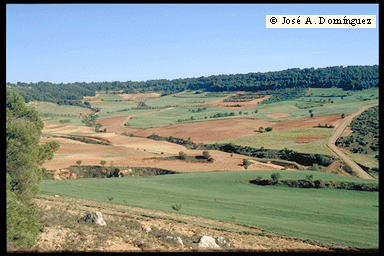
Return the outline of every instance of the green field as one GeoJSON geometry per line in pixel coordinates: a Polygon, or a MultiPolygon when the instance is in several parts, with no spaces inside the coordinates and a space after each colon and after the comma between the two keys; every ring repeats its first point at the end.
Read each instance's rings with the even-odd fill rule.
{"type": "MultiPolygon", "coordinates": [[[[305,96],[297,99],[268,104],[263,104],[243,110],[230,109],[216,106],[208,106],[205,104],[225,98],[235,93],[220,93],[185,91],[178,93],[157,98],[139,98],[132,100],[125,100],[115,93],[111,93],[99,92],[97,96],[92,98],[94,100],[104,100],[100,103],[92,103],[92,107],[99,108],[102,110],[98,113],[98,119],[111,117],[122,116],[135,115],[127,124],[134,128],[146,128],[167,125],[176,123],[180,120],[184,120],[183,122],[202,120],[212,120],[211,116],[220,113],[236,113],[231,118],[247,117],[263,119],[271,121],[277,121],[268,117],[268,114],[280,112],[292,115],[284,120],[290,120],[309,116],[309,110],[311,109],[315,115],[327,115],[332,114],[351,113],[357,111],[360,107],[377,102],[378,92],[378,88],[359,91],[344,91],[339,88],[330,88],[324,89],[314,88],[310,88],[305,96]],[[156,109],[135,109],[139,101],[144,101],[146,105],[156,109]],[[200,112],[193,112],[192,110],[203,107],[207,108],[200,112]]],[[[60,105],[44,102],[28,103],[37,109],[42,115],[43,120],[47,121],[58,122],[62,119],[70,119],[70,124],[78,125],[82,125],[80,113],[85,114],[90,112],[89,109],[72,106],[60,105]]]]}
{"type": "Polygon", "coordinates": [[[46,102],[31,102],[27,105],[33,107],[40,113],[42,121],[57,122],[61,120],[69,119],[69,124],[74,125],[85,125],[81,121],[83,116],[90,113],[91,110],[82,107],[65,105],[59,105],[54,103],[46,102]]]}
{"type": "Polygon", "coordinates": [[[232,143],[237,145],[248,146],[258,148],[262,147],[270,149],[281,149],[288,148],[300,152],[311,153],[315,154],[317,153],[329,155],[333,155],[332,151],[325,145],[332,133],[333,129],[317,128],[301,128],[299,129],[292,129],[280,131],[265,132],[260,134],[247,136],[223,141],[217,141],[220,143],[232,143]],[[295,140],[301,137],[305,137],[307,136],[317,136],[325,138],[314,141],[306,143],[299,143],[295,140]]]}
{"type": "MultiPolygon", "coordinates": [[[[175,204],[181,204],[180,213],[239,223],[256,227],[290,236],[302,238],[320,242],[333,243],[355,247],[378,248],[378,193],[331,189],[306,189],[255,185],[246,182],[259,176],[269,178],[273,171],[240,171],[238,172],[224,172],[190,173],[170,175],[139,177],[65,180],[64,181],[44,180],[40,183],[41,194],[77,197],[108,202],[108,197],[113,198],[112,203],[122,204],[164,211],[172,211],[171,206],[175,204]]],[[[322,172],[300,171],[280,171],[282,179],[295,179],[304,178],[309,174],[313,174],[315,179],[370,182],[375,182],[340,176],[322,172]]]]}

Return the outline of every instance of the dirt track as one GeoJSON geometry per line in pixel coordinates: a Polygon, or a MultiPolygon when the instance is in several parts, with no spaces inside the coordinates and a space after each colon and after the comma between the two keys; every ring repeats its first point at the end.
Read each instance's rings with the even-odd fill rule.
{"type": "Polygon", "coordinates": [[[355,117],[359,115],[367,109],[377,104],[366,106],[365,106],[361,108],[356,112],[353,114],[348,116],[337,126],[328,142],[327,141],[327,146],[336,154],[347,164],[356,172],[360,175],[361,178],[368,179],[374,179],[358,165],[340,150],[335,144],[336,141],[340,136],[346,128],[352,121],[355,117]]]}

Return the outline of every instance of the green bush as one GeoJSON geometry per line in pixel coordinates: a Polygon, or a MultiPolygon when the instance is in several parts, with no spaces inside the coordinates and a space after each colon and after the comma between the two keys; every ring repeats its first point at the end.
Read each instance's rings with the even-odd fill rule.
{"type": "Polygon", "coordinates": [[[276,182],[279,182],[277,181],[281,178],[281,174],[279,173],[272,173],[271,175],[271,179],[276,182]]]}
{"type": "Polygon", "coordinates": [[[176,211],[182,210],[181,209],[182,205],[180,204],[174,204],[176,205],[172,205],[171,208],[176,211]]]}

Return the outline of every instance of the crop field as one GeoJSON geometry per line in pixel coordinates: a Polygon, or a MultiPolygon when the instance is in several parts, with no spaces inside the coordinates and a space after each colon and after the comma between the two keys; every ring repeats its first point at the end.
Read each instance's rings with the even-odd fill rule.
{"type": "MultiPolygon", "coordinates": [[[[87,108],[61,106],[50,103],[30,103],[43,115],[45,123],[42,142],[58,140],[62,144],[53,159],[43,165],[47,170],[54,171],[74,165],[79,159],[85,165],[100,165],[102,159],[108,165],[161,168],[178,172],[182,174],[140,177],[64,180],[43,180],[40,185],[42,194],[81,198],[162,211],[173,212],[172,205],[182,205],[177,213],[237,223],[319,243],[335,244],[354,247],[378,248],[378,192],[368,192],[333,189],[307,189],[276,186],[260,186],[247,182],[258,177],[269,178],[273,172],[279,172],[282,179],[304,179],[310,174],[315,179],[339,181],[378,182],[377,180],[368,180],[317,171],[287,169],[277,163],[260,162],[252,157],[215,150],[208,151],[214,160],[210,163],[192,163],[175,158],[181,150],[189,156],[201,156],[203,150],[188,149],[184,146],[166,141],[156,141],[146,137],[152,134],[167,137],[190,139],[195,143],[231,143],[238,145],[269,149],[289,149],[303,153],[335,155],[326,145],[335,128],[321,128],[316,126],[338,126],[343,120],[340,114],[350,115],[362,107],[378,103],[378,89],[359,91],[345,91],[336,88],[324,89],[310,88],[303,97],[284,101],[266,104],[261,101],[268,97],[237,107],[233,106],[242,103],[223,101],[237,93],[233,92],[218,93],[186,91],[161,97],[158,93],[123,94],[100,92],[95,96],[85,98],[92,106],[99,109],[95,123],[100,123],[107,132],[96,132],[93,127],[85,127],[81,117],[91,112],[87,108]],[[101,139],[109,142],[110,146],[89,144],[65,138],[54,138],[61,135],[78,135],[101,139]],[[243,163],[245,158],[253,161],[246,171],[243,163]],[[259,132],[259,127],[271,127],[272,131],[259,132]],[[61,119],[69,119],[68,123],[59,123],[61,119]]],[[[370,167],[379,166],[372,156],[353,154],[351,158],[370,167]]]]}
{"type": "Polygon", "coordinates": [[[79,126],[79,125],[83,125],[81,121],[83,116],[92,112],[88,109],[81,107],[65,105],[59,105],[54,103],[46,102],[30,102],[28,105],[35,108],[40,114],[43,121],[55,122],[59,122],[61,120],[68,120],[68,123],[79,126]]]}
{"type": "MultiPolygon", "coordinates": [[[[304,238],[319,242],[334,243],[347,246],[370,248],[378,248],[378,193],[331,189],[308,189],[260,186],[246,182],[259,176],[269,178],[273,171],[238,171],[236,172],[218,172],[181,174],[141,177],[67,180],[63,181],[43,180],[40,186],[42,194],[76,197],[90,199],[164,211],[173,211],[171,206],[177,204],[181,205],[180,213],[233,222],[256,227],[290,236],[304,238]]],[[[311,173],[315,179],[347,181],[362,181],[357,178],[349,178],[321,172],[299,171],[280,171],[282,179],[295,179],[302,178],[311,173]]]]}
{"type": "Polygon", "coordinates": [[[247,136],[229,140],[222,141],[220,142],[233,143],[238,145],[249,146],[259,148],[261,147],[273,149],[281,149],[288,148],[300,152],[328,154],[333,154],[326,145],[327,138],[331,135],[333,129],[321,128],[300,128],[298,129],[292,129],[279,131],[265,132],[261,134],[247,136]]]}

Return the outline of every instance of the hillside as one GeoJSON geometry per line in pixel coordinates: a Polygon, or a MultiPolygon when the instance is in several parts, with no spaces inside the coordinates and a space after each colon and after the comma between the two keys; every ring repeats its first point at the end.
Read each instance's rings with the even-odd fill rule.
{"type": "Polygon", "coordinates": [[[374,87],[378,87],[378,65],[372,66],[346,66],[348,67],[337,66],[322,68],[308,68],[302,69],[296,68],[273,72],[223,75],[214,75],[206,77],[176,79],[172,80],[163,79],[142,81],[138,82],[133,81],[93,82],[87,83],[81,82],[62,84],[55,84],[48,82],[29,83],[19,82],[15,84],[8,83],[7,86],[19,92],[24,98],[26,102],[33,101],[46,101],[61,104],[78,105],[90,107],[89,103],[80,101],[85,96],[94,96],[97,91],[119,91],[126,93],[161,92],[163,96],[186,90],[203,90],[212,92],[233,91],[260,91],[293,88],[324,88],[337,87],[346,90],[360,90],[374,87]]]}
{"type": "Polygon", "coordinates": [[[174,213],[150,210],[128,206],[106,203],[90,200],[40,195],[35,201],[39,208],[43,229],[31,250],[42,252],[66,252],[87,251],[120,252],[149,252],[153,251],[168,252],[191,252],[212,250],[199,247],[198,242],[203,235],[215,237],[218,242],[222,238],[219,251],[238,251],[257,250],[258,252],[271,251],[299,252],[308,251],[312,252],[341,250],[350,251],[359,251],[355,249],[344,247],[331,249],[325,246],[316,245],[309,242],[283,236],[263,230],[223,221],[214,220],[174,213]],[[101,211],[107,226],[103,227],[90,223],[82,223],[77,221],[86,214],[86,211],[101,211]],[[180,237],[182,245],[173,237],[180,237]]]}
{"type": "Polygon", "coordinates": [[[350,135],[343,137],[339,138],[336,143],[337,146],[344,147],[348,149],[353,153],[376,154],[376,158],[378,159],[379,149],[379,105],[368,109],[358,116],[351,122],[350,127],[352,131],[350,135]]]}

